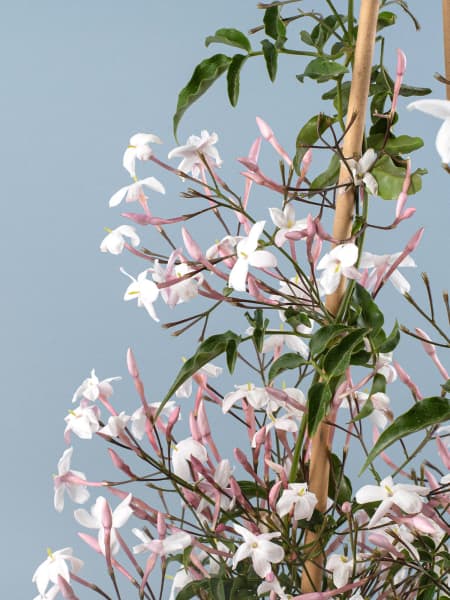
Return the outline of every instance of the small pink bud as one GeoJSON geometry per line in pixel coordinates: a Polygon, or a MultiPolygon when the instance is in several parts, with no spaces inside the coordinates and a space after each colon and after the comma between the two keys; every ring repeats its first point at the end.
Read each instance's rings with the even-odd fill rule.
{"type": "Polygon", "coordinates": [[[127,354],[127,358],[126,356],[128,370],[130,374],[133,378],[135,378],[139,377],[139,373],[136,361],[133,352],[130,347],[129,349],[128,347],[127,354]]]}
{"type": "Polygon", "coordinates": [[[203,256],[202,252],[198,244],[193,239],[184,226],[182,228],[182,235],[185,246],[187,250],[191,256],[194,260],[202,260],[203,256]]]}
{"type": "Polygon", "coordinates": [[[424,228],[422,227],[414,234],[408,243],[405,248],[409,253],[413,252],[415,250],[419,244],[424,232],[424,228]]]}
{"type": "Polygon", "coordinates": [[[99,497],[99,501],[101,504],[100,510],[101,514],[102,525],[105,529],[109,529],[110,530],[112,526],[112,515],[110,507],[108,503],[105,498],[99,497]]]}
{"type": "Polygon", "coordinates": [[[206,438],[210,436],[211,431],[204,404],[202,400],[199,404],[197,416],[197,424],[202,438],[206,438]]]}
{"type": "Polygon", "coordinates": [[[280,489],[283,485],[283,483],[281,480],[274,484],[270,490],[268,498],[270,508],[274,511],[275,511],[277,501],[280,489]]]}
{"type": "Polygon", "coordinates": [[[75,594],[72,587],[71,586],[61,575],[57,575],[57,584],[60,591],[62,595],[65,600],[79,600],[77,596],[75,594]]]}
{"type": "Polygon", "coordinates": [[[162,539],[165,537],[167,528],[165,519],[164,515],[160,512],[158,512],[157,519],[157,529],[159,538],[162,539]]]}
{"type": "Polygon", "coordinates": [[[352,506],[350,502],[347,501],[343,503],[341,507],[342,512],[346,514],[350,514],[352,510],[352,506]]]}
{"type": "Polygon", "coordinates": [[[148,215],[139,213],[121,213],[121,217],[122,216],[129,219],[138,224],[143,225],[149,225],[150,223],[150,218],[148,215]]]}
{"type": "Polygon", "coordinates": [[[132,472],[130,468],[120,457],[112,448],[108,448],[108,451],[114,466],[123,472],[132,479],[136,479],[136,475],[132,472]]]}
{"type": "Polygon", "coordinates": [[[401,49],[397,49],[397,69],[396,73],[398,76],[402,76],[405,74],[407,63],[406,55],[405,54],[401,49]]]}
{"type": "Polygon", "coordinates": [[[181,408],[177,405],[171,412],[169,416],[165,435],[168,440],[171,436],[172,431],[174,426],[179,419],[181,408]]]}

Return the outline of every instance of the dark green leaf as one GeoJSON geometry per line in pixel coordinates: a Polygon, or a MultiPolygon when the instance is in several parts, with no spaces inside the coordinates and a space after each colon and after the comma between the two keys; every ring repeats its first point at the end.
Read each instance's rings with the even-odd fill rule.
{"type": "Polygon", "coordinates": [[[245,480],[241,480],[237,482],[239,486],[246,498],[248,499],[257,497],[262,498],[267,498],[267,488],[263,487],[252,481],[245,480]]]}
{"type": "Polygon", "coordinates": [[[240,54],[236,54],[232,59],[228,69],[227,76],[227,87],[228,95],[230,102],[233,107],[237,105],[239,95],[240,85],[240,72],[243,65],[246,61],[248,57],[244,55],[240,54]]]}
{"type": "Polygon", "coordinates": [[[315,194],[314,190],[321,190],[332,186],[336,184],[337,182],[340,169],[340,160],[338,154],[334,154],[326,170],[314,179],[311,184],[311,195],[315,194]]]}
{"type": "Polygon", "coordinates": [[[311,327],[311,321],[305,313],[303,313],[299,310],[289,307],[284,311],[284,315],[287,323],[294,329],[301,325],[303,325],[307,327],[311,327]]]}
{"type": "Polygon", "coordinates": [[[230,339],[226,347],[226,355],[227,367],[231,375],[234,371],[236,362],[238,354],[238,342],[234,339],[230,339]]]}
{"type": "Polygon", "coordinates": [[[256,592],[257,587],[261,581],[256,577],[253,578],[240,575],[236,577],[233,577],[229,600],[257,600],[258,596],[256,592]]]}
{"type": "Polygon", "coordinates": [[[397,346],[400,340],[400,332],[397,320],[396,320],[392,331],[386,339],[376,350],[381,353],[388,353],[393,351],[397,346]]]}
{"type": "Polygon", "coordinates": [[[284,23],[280,16],[278,6],[274,6],[266,9],[263,20],[265,28],[265,33],[270,37],[278,42],[284,43],[286,36],[286,28],[284,23]]]}
{"type": "Polygon", "coordinates": [[[394,25],[396,21],[396,14],[391,12],[385,11],[379,13],[378,17],[377,26],[377,30],[379,31],[384,28],[387,27],[394,25]]]}
{"type": "Polygon", "coordinates": [[[351,501],[352,497],[352,488],[350,480],[343,473],[343,467],[341,461],[335,454],[331,454],[330,459],[330,466],[329,483],[328,496],[332,499],[337,501],[340,505],[346,501],[351,501]]]}
{"type": "Polygon", "coordinates": [[[449,379],[441,386],[443,389],[443,390],[449,393],[450,393],[450,379],[449,379]]]}
{"type": "Polygon", "coordinates": [[[371,361],[372,355],[371,353],[364,350],[362,350],[352,354],[350,362],[351,365],[368,366],[371,361]]]}
{"type": "Polygon", "coordinates": [[[310,34],[308,31],[303,30],[303,31],[300,32],[300,39],[306,44],[310,46],[315,46],[315,43],[310,34]]]}
{"type": "Polygon", "coordinates": [[[326,354],[323,365],[324,370],[328,378],[335,377],[342,375],[350,364],[351,355],[353,351],[362,341],[368,332],[366,328],[361,328],[351,332],[347,335],[326,354]]]}
{"type": "Polygon", "coordinates": [[[401,135],[395,138],[390,138],[387,142],[385,148],[386,152],[392,154],[396,154],[409,153],[422,147],[424,144],[423,140],[419,137],[413,137],[406,135],[401,135]]]}
{"type": "Polygon", "coordinates": [[[179,93],[176,111],[173,120],[173,126],[175,137],[180,120],[187,109],[206,92],[209,88],[226,70],[231,62],[231,58],[223,54],[216,54],[197,65],[187,85],[179,93]]]}
{"type": "Polygon", "coordinates": [[[262,49],[266,65],[270,80],[273,82],[276,77],[277,69],[278,53],[274,45],[268,40],[266,39],[261,42],[262,46],[262,49]]]}
{"type": "Polygon", "coordinates": [[[308,392],[308,411],[307,415],[308,419],[308,432],[311,437],[314,434],[327,412],[331,401],[332,396],[330,388],[325,382],[319,382],[311,385],[311,386],[308,392]]]}
{"type": "MultiPolygon", "coordinates": [[[[384,199],[388,200],[393,199],[397,199],[402,189],[403,183],[405,178],[406,170],[405,166],[397,166],[389,155],[383,155],[377,162],[375,166],[372,170],[372,174],[378,182],[378,195],[384,199]]],[[[411,182],[408,191],[410,195],[417,193],[422,187],[421,175],[425,174],[427,171],[423,169],[417,169],[411,176],[411,182]]]]}
{"type": "Polygon", "coordinates": [[[307,362],[303,357],[296,353],[287,353],[280,356],[271,366],[269,373],[269,382],[273,381],[275,377],[284,371],[298,368],[303,365],[307,362]]]}
{"type": "Polygon", "coordinates": [[[198,581],[193,581],[187,584],[176,596],[176,600],[191,600],[198,597],[199,591],[204,590],[208,590],[209,586],[209,578],[198,581]]]}
{"type": "Polygon", "coordinates": [[[356,421],[363,419],[369,415],[373,412],[374,408],[373,404],[371,400],[371,396],[376,393],[385,393],[386,389],[386,378],[382,375],[377,373],[374,378],[370,392],[369,397],[364,404],[358,414],[353,420],[356,421]]]}
{"type": "Polygon", "coordinates": [[[405,97],[416,96],[424,96],[429,94],[433,91],[429,88],[427,88],[415,87],[404,84],[405,85],[401,85],[399,93],[400,95],[405,97]]]}
{"type": "Polygon", "coordinates": [[[249,39],[240,31],[236,29],[230,28],[223,28],[216,31],[216,33],[212,36],[207,37],[205,41],[205,45],[208,46],[212,43],[220,43],[236,47],[251,52],[251,45],[249,39]]]}
{"type": "Polygon", "coordinates": [[[333,33],[339,26],[339,21],[335,15],[328,15],[325,19],[321,19],[321,21],[315,26],[311,32],[311,36],[317,48],[322,48],[328,40],[333,34],[333,33]]]}
{"type": "Polygon", "coordinates": [[[296,154],[294,159],[294,163],[297,173],[299,172],[301,160],[310,146],[314,145],[322,134],[336,121],[336,118],[328,116],[322,113],[321,113],[311,118],[302,128],[298,134],[296,140],[296,154]]]}
{"type": "Polygon", "coordinates": [[[360,323],[371,329],[372,335],[375,335],[383,326],[384,322],[384,318],[383,314],[374,301],[371,295],[364,287],[357,283],[355,284],[354,302],[361,307],[361,314],[359,319],[360,323]]]}
{"type": "Polygon", "coordinates": [[[344,325],[327,325],[322,327],[313,334],[310,341],[310,350],[312,355],[316,355],[322,353],[330,344],[335,338],[342,335],[342,334],[349,329],[344,325]]]}
{"type": "Polygon", "coordinates": [[[339,77],[343,74],[348,72],[347,68],[339,63],[323,57],[318,57],[320,58],[313,59],[307,66],[303,74],[297,75],[297,79],[303,83],[305,76],[315,80],[318,82],[322,82],[339,77]]]}
{"type": "Polygon", "coordinates": [[[450,400],[446,398],[436,397],[429,397],[422,400],[416,404],[405,413],[397,418],[381,435],[369,454],[361,472],[365,470],[369,464],[371,464],[376,457],[395,442],[409,435],[429,427],[450,419],[450,400]]]}
{"type": "Polygon", "coordinates": [[[190,377],[206,364],[218,356],[226,352],[229,344],[234,341],[237,346],[241,340],[240,336],[231,331],[225,333],[213,335],[200,344],[195,354],[184,363],[175,379],[175,380],[159,407],[156,416],[160,414],[165,404],[182,384],[190,377]]]}

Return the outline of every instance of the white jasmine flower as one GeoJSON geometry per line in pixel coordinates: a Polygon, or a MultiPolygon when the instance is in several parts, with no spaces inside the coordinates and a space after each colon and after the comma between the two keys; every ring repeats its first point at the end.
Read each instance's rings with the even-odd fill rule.
{"type": "Polygon", "coordinates": [[[83,562],[72,555],[73,549],[68,547],[53,552],[49,550],[47,551],[48,555],[47,559],[37,568],[33,575],[32,580],[35,583],[40,594],[44,598],[48,597],[46,589],[50,581],[56,585],[58,582],[58,576],[61,576],[65,581],[70,582],[70,570],[76,573],[82,568],[83,562]],[[69,570],[67,562],[71,565],[69,570]]]}
{"type": "Polygon", "coordinates": [[[309,521],[313,515],[314,509],[318,501],[316,495],[308,491],[308,487],[306,483],[288,483],[288,489],[283,490],[282,496],[278,501],[276,505],[276,510],[281,518],[290,513],[293,507],[294,509],[293,519],[297,520],[304,519],[309,521]]]}
{"type": "Polygon", "coordinates": [[[136,159],[141,160],[149,160],[152,154],[152,150],[149,144],[154,143],[161,144],[162,142],[160,138],[154,134],[138,133],[132,136],[129,141],[129,145],[125,151],[123,157],[123,166],[129,173],[132,178],[136,178],[135,163],[136,159]]]}
{"type": "Polygon", "coordinates": [[[238,525],[234,525],[235,531],[244,538],[244,543],[240,545],[233,557],[233,568],[234,570],[239,562],[249,557],[251,558],[254,570],[260,577],[264,578],[267,574],[271,572],[271,563],[278,563],[282,561],[284,557],[284,551],[282,547],[269,540],[282,536],[280,532],[267,533],[256,535],[252,533],[247,529],[238,525]]]}
{"type": "Polygon", "coordinates": [[[121,254],[125,245],[125,237],[128,237],[133,247],[137,247],[140,243],[140,239],[134,227],[126,225],[122,225],[108,233],[101,243],[100,248],[101,252],[109,252],[115,255],[121,254]]]}
{"type": "Polygon", "coordinates": [[[120,204],[125,196],[125,202],[141,201],[142,202],[148,199],[145,195],[143,188],[144,186],[154,191],[165,194],[165,189],[162,183],[154,177],[148,177],[142,180],[139,180],[131,184],[121,188],[110,197],[109,204],[110,207],[114,207],[120,204]]]}
{"type": "Polygon", "coordinates": [[[327,295],[331,294],[337,289],[342,275],[351,279],[357,279],[361,276],[358,271],[354,266],[358,257],[358,249],[356,245],[352,243],[348,243],[339,245],[323,256],[317,266],[317,270],[325,270],[320,278],[319,283],[322,292],[327,295]]]}
{"type": "Polygon", "coordinates": [[[60,513],[64,507],[64,493],[67,492],[69,496],[75,503],[82,504],[87,501],[89,497],[87,486],[75,480],[86,480],[84,473],[78,471],[70,470],[70,464],[73,451],[72,447],[65,450],[62,456],[58,462],[58,475],[54,477],[54,503],[55,509],[60,513]]]}
{"type": "Polygon", "coordinates": [[[92,369],[90,377],[85,379],[75,392],[72,399],[72,402],[76,402],[79,398],[83,398],[92,402],[94,402],[101,395],[108,399],[112,395],[113,389],[109,382],[122,379],[119,377],[114,377],[105,379],[101,381],[98,378],[95,373],[95,369],[92,369]]]}
{"type": "Polygon", "coordinates": [[[273,222],[279,229],[275,237],[275,244],[280,247],[287,241],[286,233],[296,231],[300,231],[307,228],[307,219],[296,220],[295,212],[293,204],[289,202],[283,210],[276,208],[269,208],[270,215],[273,222]]]}
{"type": "Polygon", "coordinates": [[[354,185],[357,186],[364,184],[371,194],[376,195],[378,191],[378,185],[376,180],[369,171],[373,166],[377,159],[377,155],[375,151],[370,148],[363,155],[359,161],[351,159],[346,160],[347,164],[351,170],[353,177],[354,185]]]}
{"type": "Polygon", "coordinates": [[[130,278],[132,282],[128,287],[124,295],[124,300],[127,301],[137,299],[138,307],[144,307],[153,319],[158,322],[159,320],[155,312],[153,305],[159,294],[159,289],[153,281],[148,280],[146,276],[148,271],[146,270],[140,273],[136,279],[130,275],[124,270],[124,269],[120,268],[121,272],[130,278]]]}
{"type": "Polygon", "coordinates": [[[188,138],[187,143],[183,146],[177,147],[170,151],[168,155],[169,160],[175,157],[183,157],[178,166],[178,170],[188,173],[192,172],[192,177],[198,177],[203,165],[200,154],[207,159],[211,159],[216,165],[220,167],[222,163],[217,149],[214,145],[218,142],[218,137],[216,133],[209,134],[208,130],[202,130],[200,137],[192,135],[188,138]]]}
{"type": "Polygon", "coordinates": [[[447,164],[450,162],[450,101],[441,99],[422,99],[410,103],[407,107],[409,110],[416,109],[441,119],[444,121],[439,130],[436,139],[436,148],[441,158],[442,163],[447,164]]]}

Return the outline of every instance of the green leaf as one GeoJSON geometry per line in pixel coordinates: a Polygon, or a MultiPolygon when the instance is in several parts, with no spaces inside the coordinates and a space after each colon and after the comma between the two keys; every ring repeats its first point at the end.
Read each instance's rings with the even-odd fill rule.
{"type": "Polygon", "coordinates": [[[185,87],[179,93],[176,111],[173,120],[173,126],[175,137],[176,135],[178,126],[181,119],[186,110],[207,91],[212,84],[225,72],[231,62],[231,58],[223,54],[216,54],[209,58],[204,60],[196,66],[191,78],[185,87]]]}
{"type": "Polygon", "coordinates": [[[448,379],[445,383],[440,386],[443,388],[444,392],[445,391],[449,393],[450,393],[450,379],[448,379]]]}
{"type": "Polygon", "coordinates": [[[178,592],[176,596],[176,600],[191,600],[198,597],[199,592],[202,590],[207,590],[209,587],[209,577],[199,581],[193,581],[187,584],[183,589],[178,592]]]}
{"type": "MultiPolygon", "coordinates": [[[[325,18],[320,20],[320,22],[315,26],[311,32],[311,36],[317,48],[322,48],[333,34],[335,30],[339,27],[339,21],[335,15],[330,15],[325,18]]],[[[340,18],[345,18],[342,14],[340,18]]]]}
{"type": "Polygon", "coordinates": [[[326,354],[323,365],[324,370],[328,378],[336,377],[342,375],[349,365],[352,353],[358,344],[360,344],[368,332],[366,328],[361,328],[353,331],[348,334],[335,346],[326,354]]]}
{"type": "Polygon", "coordinates": [[[230,339],[227,344],[226,349],[226,355],[227,367],[231,375],[234,371],[238,354],[238,342],[234,339],[230,339]]]}
{"type": "MultiPolygon", "coordinates": [[[[375,166],[371,171],[378,184],[378,195],[387,200],[397,199],[402,189],[403,183],[405,178],[406,170],[405,166],[397,166],[389,155],[384,155],[377,161],[375,166]]],[[[420,191],[422,186],[421,175],[428,172],[423,169],[417,169],[411,176],[411,182],[407,193],[411,195],[420,191]]]]}
{"type": "Polygon", "coordinates": [[[190,377],[206,364],[218,356],[226,352],[229,344],[233,342],[237,345],[241,340],[240,336],[231,331],[225,333],[213,335],[200,344],[195,354],[184,363],[165,397],[159,407],[156,416],[160,414],[163,408],[166,403],[180,386],[190,377]]]}
{"type": "Polygon", "coordinates": [[[232,28],[222,28],[217,30],[213,36],[208,36],[205,41],[205,46],[209,47],[208,46],[212,43],[220,43],[236,47],[251,52],[251,44],[248,38],[240,31],[236,29],[232,28]]]}
{"type": "Polygon", "coordinates": [[[371,294],[362,286],[356,282],[354,298],[355,303],[361,307],[361,313],[359,319],[360,323],[371,329],[372,336],[376,335],[383,326],[384,322],[384,318],[383,314],[374,301],[371,294]]]}
{"type": "Polygon", "coordinates": [[[330,388],[326,382],[319,382],[311,385],[311,386],[308,392],[308,411],[307,415],[308,421],[308,432],[311,437],[314,434],[327,412],[331,401],[332,396],[330,388]]]}
{"type": "Polygon", "coordinates": [[[297,173],[299,172],[301,160],[310,146],[314,145],[322,134],[336,121],[336,117],[331,117],[321,113],[320,114],[313,116],[302,128],[298,134],[296,140],[296,154],[294,159],[294,163],[297,173]]]}
{"type": "Polygon", "coordinates": [[[307,362],[303,357],[296,353],[286,353],[279,357],[271,366],[269,373],[269,382],[273,381],[275,377],[284,371],[298,368],[303,365],[307,363],[307,362]]]}
{"type": "MultiPolygon", "coordinates": [[[[393,136],[388,139],[383,149],[388,153],[394,155],[399,154],[409,153],[420,148],[424,145],[423,140],[419,137],[413,137],[406,135],[402,135],[398,137],[393,136]]],[[[385,136],[383,133],[378,133],[370,136],[367,140],[367,146],[376,150],[380,151],[383,147],[385,136]]]]}
{"type": "Polygon", "coordinates": [[[397,418],[380,436],[375,445],[370,452],[362,468],[361,473],[371,464],[376,457],[395,442],[409,435],[429,427],[450,419],[450,400],[446,398],[436,397],[429,397],[422,400],[416,404],[405,413],[397,418]]]}
{"type": "Polygon", "coordinates": [[[385,393],[386,389],[386,378],[381,374],[377,373],[374,378],[372,384],[370,392],[369,397],[364,404],[358,414],[352,421],[357,421],[365,418],[373,412],[374,408],[373,404],[371,400],[371,396],[376,393],[385,393]]]}
{"type": "Polygon", "coordinates": [[[263,20],[266,34],[267,35],[278,42],[283,43],[286,39],[286,27],[283,21],[280,16],[278,6],[274,6],[266,9],[263,20]]]}
{"type": "Polygon", "coordinates": [[[257,498],[255,497],[266,499],[267,497],[267,488],[263,487],[252,481],[244,480],[239,480],[238,484],[246,498],[250,499],[251,498],[257,498]]]}
{"type": "Polygon", "coordinates": [[[311,321],[306,314],[292,307],[288,307],[284,312],[284,315],[287,323],[295,330],[298,326],[303,325],[307,327],[311,327],[311,321]]]}
{"type": "Polygon", "coordinates": [[[300,32],[300,39],[307,45],[315,47],[315,43],[310,34],[308,31],[303,30],[303,31],[300,32]]]}
{"type": "Polygon", "coordinates": [[[379,13],[377,23],[377,31],[379,31],[384,28],[387,27],[394,25],[396,22],[397,17],[396,17],[395,13],[393,13],[388,11],[384,11],[379,13]]]}
{"type": "Polygon", "coordinates": [[[429,88],[427,88],[415,87],[404,84],[405,85],[401,85],[399,92],[400,95],[405,97],[416,96],[424,96],[429,94],[433,91],[429,88]]]}
{"type": "Polygon", "coordinates": [[[337,455],[331,453],[330,458],[330,466],[329,481],[328,496],[332,499],[337,501],[340,505],[346,501],[351,501],[352,497],[352,488],[350,480],[343,473],[343,467],[341,462],[337,455]]]}
{"type": "Polygon", "coordinates": [[[268,40],[266,39],[261,41],[262,49],[269,77],[272,82],[275,80],[277,71],[278,53],[274,45],[268,40]]]}
{"type": "Polygon", "coordinates": [[[398,323],[396,320],[392,331],[389,335],[385,340],[376,350],[381,353],[388,353],[393,351],[397,346],[400,340],[400,332],[398,323]]]}
{"type": "Polygon", "coordinates": [[[336,337],[341,336],[343,332],[348,330],[348,327],[344,325],[327,325],[322,327],[313,334],[310,341],[310,350],[312,355],[316,355],[322,353],[336,337]]]}
{"type": "Polygon", "coordinates": [[[227,76],[227,88],[229,100],[232,106],[235,107],[238,101],[240,86],[240,72],[243,65],[246,61],[248,57],[244,55],[240,54],[236,54],[232,59],[228,69],[227,76]]]}
{"type": "Polygon", "coordinates": [[[339,63],[323,57],[318,57],[320,58],[313,59],[307,66],[303,74],[296,76],[299,81],[303,83],[305,77],[308,77],[317,81],[318,82],[322,82],[334,79],[348,72],[347,68],[339,63]]]}
{"type": "Polygon", "coordinates": [[[325,171],[319,175],[312,181],[311,186],[311,195],[314,195],[314,190],[321,190],[329,187],[337,183],[339,173],[340,169],[340,160],[338,154],[333,154],[329,165],[325,171]]]}

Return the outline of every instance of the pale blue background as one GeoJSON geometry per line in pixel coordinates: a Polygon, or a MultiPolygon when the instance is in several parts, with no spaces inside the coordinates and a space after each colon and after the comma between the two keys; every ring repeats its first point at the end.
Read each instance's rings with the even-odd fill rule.
{"type": "MultiPolygon", "coordinates": [[[[45,547],[75,546],[76,555],[90,560],[92,552],[76,539],[70,504],[61,516],[52,510],[52,474],[64,449],[63,422],[73,391],[95,366],[100,377],[125,375],[125,350],[130,344],[135,350],[153,402],[165,392],[182,355],[189,354],[192,339],[172,339],[141,311],[121,300],[128,281],[118,271],[120,265],[136,275],[144,266],[135,258],[102,256],[98,249],[105,227],[121,225],[120,209],[108,209],[108,197],[129,179],[121,164],[121,155],[130,135],[141,130],[159,134],[167,144],[159,151],[162,158],[173,145],[171,118],[179,89],[185,84],[195,64],[210,53],[203,47],[203,39],[221,26],[235,26],[245,31],[260,21],[252,0],[239,1],[197,0],[189,2],[138,0],[77,0],[15,0],[1,5],[0,38],[2,93],[0,97],[2,192],[1,275],[2,389],[0,574],[3,599],[18,600],[35,597],[35,589],[30,580],[35,567],[45,558],[45,547]]],[[[257,133],[254,115],[265,117],[291,152],[298,126],[317,109],[317,86],[301,87],[294,78],[305,63],[290,57],[281,57],[278,84],[270,85],[261,60],[250,61],[244,74],[238,109],[229,108],[222,81],[185,116],[180,128],[180,139],[203,128],[219,133],[224,176],[241,186],[235,155],[244,155],[257,133]]],[[[417,226],[427,226],[423,245],[414,255],[421,269],[406,274],[418,288],[420,270],[428,270],[439,293],[439,278],[448,271],[449,176],[441,170],[433,141],[440,122],[419,113],[406,114],[404,132],[410,123],[425,138],[428,149],[414,155],[416,163],[431,170],[422,193],[411,202],[418,206],[417,218],[382,246],[388,252],[398,251],[417,226]]],[[[385,52],[393,64],[397,45],[408,54],[407,83],[432,87],[439,98],[444,90],[433,80],[433,72],[443,70],[439,2],[411,2],[424,28],[416,35],[408,18],[401,14],[401,31],[385,52]]],[[[76,441],[74,467],[85,471],[92,480],[103,475],[97,445],[76,441]]],[[[402,357],[406,367],[417,374],[426,393],[433,393],[434,370],[416,347],[402,357]]],[[[159,176],[169,190],[166,198],[156,200],[155,214],[163,215],[165,203],[175,203],[180,186],[166,174],[139,165],[139,174],[159,176]]],[[[385,299],[392,319],[398,312],[410,327],[416,323],[397,294],[388,292],[385,299]]],[[[116,388],[128,411],[138,406],[127,378],[116,388]]],[[[164,321],[177,317],[159,304],[159,312],[164,321]]],[[[85,570],[86,577],[95,575],[95,567],[85,570]]],[[[80,598],[95,597],[81,590],[80,598]]],[[[400,111],[407,101],[400,99],[400,111]]],[[[391,216],[391,206],[383,213],[391,216]]]]}

